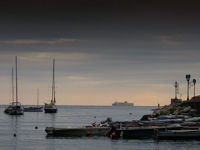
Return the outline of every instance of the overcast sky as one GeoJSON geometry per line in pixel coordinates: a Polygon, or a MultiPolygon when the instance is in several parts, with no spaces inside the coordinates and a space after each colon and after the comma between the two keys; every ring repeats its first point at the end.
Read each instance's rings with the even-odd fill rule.
{"type": "MultiPolygon", "coordinates": [[[[199,43],[200,35],[200,6],[197,1],[181,0],[168,1],[142,0],[110,0],[109,2],[105,0],[70,0],[66,2],[51,2],[44,0],[38,1],[20,1],[13,3],[9,1],[0,1],[0,83],[1,104],[7,104],[11,99],[11,69],[14,65],[14,57],[18,55],[19,61],[19,96],[22,104],[36,104],[36,92],[38,87],[40,90],[40,104],[50,100],[51,92],[52,70],[52,59],[56,58],[56,92],[57,104],[62,105],[110,105],[115,101],[126,101],[133,102],[137,105],[147,105],[168,104],[174,95],[173,83],[177,80],[180,84],[180,91],[183,99],[186,99],[186,84],[185,75],[190,73],[192,77],[197,79],[196,93],[199,94],[200,60],[200,47],[199,43]]],[[[193,87],[191,87],[191,97],[193,94],[193,87]]]]}

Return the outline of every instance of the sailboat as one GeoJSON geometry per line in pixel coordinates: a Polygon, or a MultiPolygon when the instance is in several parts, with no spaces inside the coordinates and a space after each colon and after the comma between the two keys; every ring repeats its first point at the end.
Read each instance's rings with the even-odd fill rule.
{"type": "Polygon", "coordinates": [[[12,105],[14,101],[14,85],[13,72],[13,66],[12,68],[12,101],[4,111],[4,113],[9,114],[10,110],[11,112],[12,105]]]}
{"type": "Polygon", "coordinates": [[[11,115],[23,115],[24,114],[24,110],[22,105],[21,104],[18,100],[18,85],[17,80],[18,82],[17,75],[17,55],[15,58],[16,72],[16,101],[15,102],[13,101],[10,108],[9,107],[9,111],[8,114],[11,115]]]}
{"type": "Polygon", "coordinates": [[[35,107],[30,107],[24,108],[24,112],[43,112],[43,107],[41,106],[39,106],[39,87],[37,90],[37,106],[35,107]]]}
{"type": "Polygon", "coordinates": [[[53,73],[52,88],[52,98],[50,103],[48,104],[49,103],[45,103],[44,109],[45,113],[56,113],[57,112],[57,108],[55,104],[56,103],[55,94],[55,59],[53,59],[53,73]]]}

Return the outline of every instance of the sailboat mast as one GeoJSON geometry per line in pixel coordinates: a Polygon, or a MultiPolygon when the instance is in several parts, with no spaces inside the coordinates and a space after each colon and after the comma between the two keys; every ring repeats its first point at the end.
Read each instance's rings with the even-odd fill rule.
{"type": "Polygon", "coordinates": [[[17,77],[17,55],[15,58],[16,63],[15,61],[16,65],[16,104],[17,106],[18,98],[18,90],[17,77]]]}
{"type": "Polygon", "coordinates": [[[55,59],[53,59],[53,88],[54,92],[53,90],[54,94],[53,92],[54,98],[53,96],[54,104],[56,103],[55,96],[55,59]]]}
{"type": "MultiPolygon", "coordinates": [[[[51,99],[53,103],[54,98],[53,100],[54,96],[54,73],[53,74],[52,85],[52,99],[51,99]]],[[[53,72],[54,72],[54,60],[53,62],[53,72]]]]}
{"type": "Polygon", "coordinates": [[[12,69],[12,102],[14,102],[14,80],[13,75],[14,77],[13,66],[12,69]]]}
{"type": "Polygon", "coordinates": [[[37,108],[39,104],[39,88],[37,88],[37,108]]]}

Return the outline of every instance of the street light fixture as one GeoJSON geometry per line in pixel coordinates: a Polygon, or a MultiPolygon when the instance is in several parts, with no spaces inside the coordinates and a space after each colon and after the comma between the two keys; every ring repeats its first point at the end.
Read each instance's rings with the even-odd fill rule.
{"type": "Polygon", "coordinates": [[[194,98],[195,96],[195,89],[196,79],[193,79],[194,89],[194,98]]]}
{"type": "Polygon", "coordinates": [[[192,75],[188,74],[186,76],[187,84],[188,82],[187,87],[187,102],[189,102],[189,83],[191,76],[192,75]]]}

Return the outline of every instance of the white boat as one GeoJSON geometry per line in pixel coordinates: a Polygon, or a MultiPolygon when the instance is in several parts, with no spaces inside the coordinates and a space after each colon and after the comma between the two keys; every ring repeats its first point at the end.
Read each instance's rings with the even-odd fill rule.
{"type": "Polygon", "coordinates": [[[24,109],[20,102],[18,100],[18,85],[17,80],[18,82],[17,75],[17,56],[15,57],[15,61],[16,65],[15,63],[16,67],[16,100],[14,103],[13,101],[9,108],[8,114],[11,115],[23,115],[24,113],[24,109]]]}
{"type": "Polygon", "coordinates": [[[114,106],[132,106],[133,108],[134,104],[135,103],[130,103],[126,101],[122,102],[115,102],[111,105],[114,106]]]}
{"type": "Polygon", "coordinates": [[[57,112],[57,108],[55,104],[56,103],[55,94],[55,59],[53,59],[53,73],[52,88],[52,98],[49,104],[47,103],[45,103],[44,109],[45,113],[56,113],[57,112]]]}

